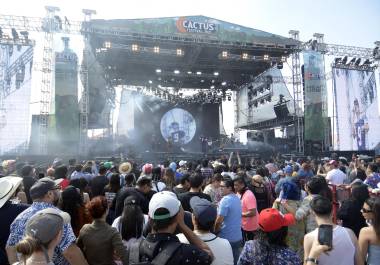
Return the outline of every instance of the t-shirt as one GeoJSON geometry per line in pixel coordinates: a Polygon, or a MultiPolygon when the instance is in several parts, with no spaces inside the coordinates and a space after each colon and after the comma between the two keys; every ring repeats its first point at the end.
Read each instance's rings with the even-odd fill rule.
{"type": "Polygon", "coordinates": [[[183,209],[186,211],[192,212],[190,205],[190,199],[195,196],[197,196],[201,198],[209,200],[211,202],[212,202],[210,196],[204,193],[200,192],[186,192],[181,194],[180,195],[179,193],[178,198],[180,201],[183,209]]]}
{"type": "Polygon", "coordinates": [[[108,179],[104,176],[103,176],[100,175],[93,178],[90,183],[92,195],[92,197],[99,196],[104,196],[104,190],[105,186],[109,183],[108,179]]]}
{"type": "Polygon", "coordinates": [[[218,210],[218,215],[223,216],[224,220],[222,224],[220,232],[218,235],[219,236],[226,239],[230,242],[237,242],[242,240],[241,225],[241,218],[242,210],[241,203],[239,197],[234,194],[229,194],[224,196],[220,202],[218,210]]]}
{"type": "Polygon", "coordinates": [[[329,171],[326,176],[326,180],[327,180],[329,184],[338,185],[339,185],[343,184],[345,179],[346,179],[346,176],[341,170],[337,169],[333,169],[329,171]]]}
{"type": "Polygon", "coordinates": [[[251,191],[247,189],[241,197],[241,200],[242,212],[247,212],[253,209],[255,209],[255,216],[249,217],[242,217],[241,221],[243,230],[248,231],[254,231],[258,229],[258,216],[256,199],[254,195],[251,191]]]}
{"type": "MultiPolygon", "coordinates": [[[[212,252],[214,256],[214,259],[211,265],[229,265],[233,264],[234,260],[233,259],[232,249],[230,243],[225,239],[216,236],[215,234],[211,233],[200,233],[196,230],[194,230],[194,233],[203,241],[208,245],[212,252]]],[[[178,234],[177,236],[181,243],[184,243],[189,244],[189,242],[186,237],[182,234],[178,234]]]]}

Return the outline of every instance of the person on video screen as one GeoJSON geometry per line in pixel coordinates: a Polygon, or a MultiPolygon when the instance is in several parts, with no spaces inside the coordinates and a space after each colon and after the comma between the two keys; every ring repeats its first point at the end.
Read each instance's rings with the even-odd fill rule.
{"type": "Polygon", "coordinates": [[[169,128],[170,130],[170,135],[172,139],[173,144],[176,145],[183,145],[185,141],[185,132],[182,130],[180,130],[180,126],[179,126],[178,122],[172,122],[169,128]]]}

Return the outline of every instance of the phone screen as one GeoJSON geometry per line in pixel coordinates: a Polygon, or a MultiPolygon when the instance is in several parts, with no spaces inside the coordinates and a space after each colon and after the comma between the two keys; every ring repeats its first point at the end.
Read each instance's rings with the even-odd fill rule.
{"type": "Polygon", "coordinates": [[[318,240],[321,245],[325,245],[329,246],[330,250],[332,248],[333,230],[333,226],[331,225],[325,225],[323,224],[319,226],[318,233],[318,240]]]}

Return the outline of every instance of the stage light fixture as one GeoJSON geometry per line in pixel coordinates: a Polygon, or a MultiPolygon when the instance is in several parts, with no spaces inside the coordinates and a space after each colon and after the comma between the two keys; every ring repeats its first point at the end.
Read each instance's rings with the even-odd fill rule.
{"type": "Polygon", "coordinates": [[[104,46],[105,48],[110,49],[112,44],[111,43],[110,41],[106,41],[105,43],[104,41],[104,46]]]}
{"type": "Polygon", "coordinates": [[[179,74],[181,72],[178,70],[174,70],[174,74],[179,74]]]}
{"type": "Polygon", "coordinates": [[[209,89],[214,89],[216,87],[213,85],[209,87],[211,88],[209,89]]]}
{"type": "Polygon", "coordinates": [[[364,65],[368,66],[369,65],[372,63],[369,59],[366,59],[363,64],[364,65]]]}
{"type": "Polygon", "coordinates": [[[19,38],[18,34],[15,28],[12,28],[11,31],[12,35],[14,40],[18,40],[19,38]]]}
{"type": "Polygon", "coordinates": [[[342,60],[342,64],[346,64],[348,59],[347,55],[346,57],[345,55],[344,58],[342,60]]]}
{"type": "Polygon", "coordinates": [[[242,59],[245,60],[249,59],[248,58],[248,54],[247,53],[243,53],[242,55],[242,59]]]}
{"type": "Polygon", "coordinates": [[[267,61],[269,60],[269,55],[267,54],[266,53],[263,57],[264,60],[267,61]]]}
{"type": "Polygon", "coordinates": [[[20,33],[23,37],[26,43],[30,42],[29,41],[29,37],[27,36],[29,36],[29,32],[27,31],[20,31],[20,33]]]}
{"type": "Polygon", "coordinates": [[[355,66],[359,66],[360,62],[361,62],[361,58],[358,58],[355,63],[355,66]]]}
{"type": "Polygon", "coordinates": [[[181,49],[177,49],[176,51],[176,55],[179,56],[183,56],[183,50],[181,49]]]}
{"type": "Polygon", "coordinates": [[[153,48],[154,53],[158,53],[157,54],[161,51],[160,50],[159,46],[154,46],[154,50],[153,48]]]}
{"type": "Polygon", "coordinates": [[[162,72],[161,69],[156,69],[156,73],[161,73],[162,72]]]}
{"type": "Polygon", "coordinates": [[[193,73],[190,71],[188,71],[187,74],[189,74],[189,75],[193,73]]]}
{"type": "Polygon", "coordinates": [[[355,63],[356,59],[357,58],[352,58],[349,63],[349,65],[353,65],[355,63]]]}
{"type": "Polygon", "coordinates": [[[218,76],[220,74],[218,72],[214,72],[214,76],[218,76]]]}
{"type": "Polygon", "coordinates": [[[342,58],[339,57],[334,59],[335,63],[336,64],[340,64],[342,62],[342,58]]]}
{"type": "Polygon", "coordinates": [[[281,57],[281,62],[286,62],[287,58],[284,56],[281,57]]]}
{"type": "Polygon", "coordinates": [[[132,44],[132,51],[137,52],[139,48],[140,47],[136,44],[132,44]]]}
{"type": "Polygon", "coordinates": [[[222,54],[222,58],[228,58],[228,52],[227,51],[223,51],[222,54]]]}
{"type": "Polygon", "coordinates": [[[147,81],[150,83],[148,84],[152,84],[153,83],[152,80],[147,81]]]}
{"type": "Polygon", "coordinates": [[[221,83],[222,86],[226,86],[227,83],[225,81],[221,83]]]}
{"type": "Polygon", "coordinates": [[[1,26],[0,29],[0,40],[3,36],[3,32],[1,26]]]}
{"type": "Polygon", "coordinates": [[[204,82],[203,78],[200,82],[203,83],[204,83],[204,82]]]}
{"type": "Polygon", "coordinates": [[[197,75],[201,75],[203,73],[201,71],[197,71],[196,73],[197,75]]]}

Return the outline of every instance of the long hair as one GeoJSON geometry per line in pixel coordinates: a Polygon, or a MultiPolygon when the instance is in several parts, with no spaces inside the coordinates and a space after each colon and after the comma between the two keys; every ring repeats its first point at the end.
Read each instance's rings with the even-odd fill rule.
{"type": "Polygon", "coordinates": [[[121,188],[120,183],[120,175],[116,173],[115,173],[113,174],[112,174],[110,179],[109,182],[109,183],[106,187],[107,190],[111,192],[117,193],[121,188]]]}
{"type": "Polygon", "coordinates": [[[78,228],[79,224],[78,223],[79,219],[78,215],[79,215],[78,211],[79,207],[83,206],[83,200],[81,195],[78,191],[74,186],[69,186],[62,192],[61,196],[60,209],[63,211],[68,212],[71,217],[71,224],[73,228],[78,228]]]}
{"type": "Polygon", "coordinates": [[[376,234],[377,238],[380,239],[380,198],[378,197],[374,198],[370,198],[366,200],[366,202],[370,207],[374,216],[373,220],[372,221],[372,225],[376,234]]]}
{"type": "Polygon", "coordinates": [[[123,212],[120,219],[120,226],[119,230],[121,234],[123,240],[127,241],[132,238],[139,238],[142,234],[144,220],[144,216],[140,206],[138,205],[137,200],[132,198],[128,198],[125,203],[124,207],[123,212]]]}
{"type": "Polygon", "coordinates": [[[284,247],[287,247],[286,239],[288,231],[288,227],[283,227],[279,229],[271,232],[265,232],[261,230],[258,230],[257,237],[259,241],[264,242],[270,246],[272,245],[284,247]]]}

